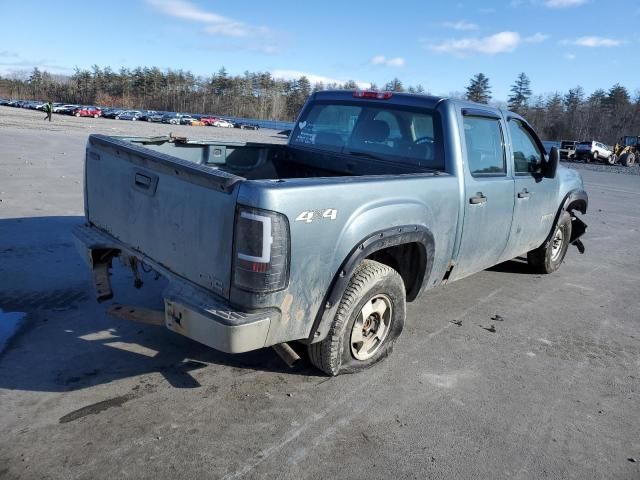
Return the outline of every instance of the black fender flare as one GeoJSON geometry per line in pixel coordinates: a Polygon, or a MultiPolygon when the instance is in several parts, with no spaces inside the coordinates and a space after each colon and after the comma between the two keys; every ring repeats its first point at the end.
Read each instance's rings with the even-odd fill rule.
{"type": "Polygon", "coordinates": [[[377,251],[387,248],[404,244],[415,243],[422,247],[419,252],[421,256],[416,284],[406,296],[409,301],[414,299],[423,291],[425,282],[430,276],[433,264],[435,245],[433,234],[428,228],[418,225],[405,225],[378,231],[368,236],[358,243],[349,253],[334,276],[323,302],[316,316],[313,327],[308,338],[308,343],[314,343],[325,338],[328,333],[344,292],[356,268],[361,261],[377,251]]]}
{"type": "MultiPolygon", "coordinates": [[[[551,239],[555,231],[558,222],[563,212],[577,210],[583,214],[586,214],[588,206],[588,194],[583,190],[575,189],[568,192],[565,196],[557,212],[551,229],[543,245],[547,244],[551,239]],[[570,210],[567,208],[574,202],[576,203],[576,207],[570,210]]],[[[578,238],[586,232],[586,224],[579,219],[574,218],[578,226],[572,233],[571,240],[571,244],[580,239],[578,238]]]]}

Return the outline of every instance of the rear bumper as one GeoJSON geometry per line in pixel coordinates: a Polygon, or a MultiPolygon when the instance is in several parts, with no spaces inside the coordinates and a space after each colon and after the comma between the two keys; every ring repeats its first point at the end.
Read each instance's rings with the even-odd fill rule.
{"type": "MultiPolygon", "coordinates": [[[[263,348],[266,343],[270,325],[279,321],[280,313],[278,309],[267,309],[251,313],[243,312],[231,307],[225,300],[174,274],[143,254],[128,247],[110,235],[95,227],[85,225],[74,228],[73,234],[77,249],[87,264],[98,274],[107,271],[104,262],[107,258],[110,266],[112,257],[119,256],[134,258],[155,270],[169,281],[169,285],[163,293],[165,309],[164,314],[165,326],[175,332],[204,344],[214,349],[229,353],[240,353],[263,348]]],[[[99,299],[105,288],[110,292],[110,286],[97,285],[99,299]]],[[[110,298],[110,294],[103,297],[110,298]]]]}

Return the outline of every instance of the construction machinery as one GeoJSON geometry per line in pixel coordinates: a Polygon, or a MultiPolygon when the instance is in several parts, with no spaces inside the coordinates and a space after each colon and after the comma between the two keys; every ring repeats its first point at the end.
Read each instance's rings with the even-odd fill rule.
{"type": "Polygon", "coordinates": [[[629,136],[627,135],[622,137],[614,147],[615,158],[624,166],[633,166],[638,159],[640,162],[640,136],[629,136]]]}

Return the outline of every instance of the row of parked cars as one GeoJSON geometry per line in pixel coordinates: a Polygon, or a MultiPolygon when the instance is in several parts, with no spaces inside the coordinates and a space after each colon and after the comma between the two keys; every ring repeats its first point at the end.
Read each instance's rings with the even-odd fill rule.
{"type": "MultiPolygon", "coordinates": [[[[91,117],[96,118],[100,117],[112,119],[134,121],[143,121],[179,125],[204,126],[212,126],[224,128],[234,128],[256,130],[260,128],[258,124],[247,122],[238,122],[220,117],[203,114],[194,114],[148,110],[135,110],[111,107],[102,108],[95,106],[86,106],[57,102],[52,104],[53,113],[72,115],[78,117],[91,117]]],[[[31,109],[44,111],[47,102],[26,100],[20,100],[0,99],[0,105],[31,109]]]]}

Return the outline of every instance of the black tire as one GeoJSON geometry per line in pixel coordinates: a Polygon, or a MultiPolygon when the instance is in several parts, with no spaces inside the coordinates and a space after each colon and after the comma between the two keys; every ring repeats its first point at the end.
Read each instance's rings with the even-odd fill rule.
{"type": "Polygon", "coordinates": [[[622,155],[620,159],[620,163],[624,166],[626,167],[633,166],[635,162],[635,157],[633,153],[627,153],[623,155],[622,155]]]}
{"type": "MultiPolygon", "coordinates": [[[[327,337],[320,342],[308,346],[309,357],[312,364],[329,375],[335,376],[341,373],[354,373],[369,368],[390,354],[395,340],[400,334],[403,328],[406,314],[406,294],[403,280],[396,270],[378,262],[365,259],[356,269],[344,293],[327,337]],[[362,330],[354,329],[354,324],[362,322],[361,313],[364,306],[373,300],[375,302],[381,301],[389,306],[389,315],[386,324],[387,333],[369,350],[371,357],[364,359],[357,359],[354,352],[356,341],[352,346],[352,340],[358,331],[364,332],[364,324],[362,330]]],[[[378,315],[377,331],[384,320],[378,315]]],[[[375,335],[362,338],[376,339],[375,335]]],[[[369,319],[373,318],[378,314],[372,314],[369,319]]],[[[368,351],[360,354],[367,355],[368,351]]],[[[360,347],[364,348],[365,342],[360,347]]]]}
{"type": "Polygon", "coordinates": [[[609,165],[615,165],[617,162],[617,157],[615,154],[611,154],[608,158],[607,161],[609,165]]]}
{"type": "Polygon", "coordinates": [[[563,211],[554,229],[553,234],[550,239],[534,250],[528,252],[527,257],[528,263],[537,273],[548,274],[557,270],[563,261],[570,243],[572,227],[571,217],[568,212],[563,211]],[[561,242],[558,250],[553,246],[556,244],[557,236],[561,236],[561,242]]]}
{"type": "Polygon", "coordinates": [[[594,153],[593,151],[593,156],[592,158],[594,162],[600,161],[599,160],[599,155],[597,151],[595,151],[594,153]]]}

